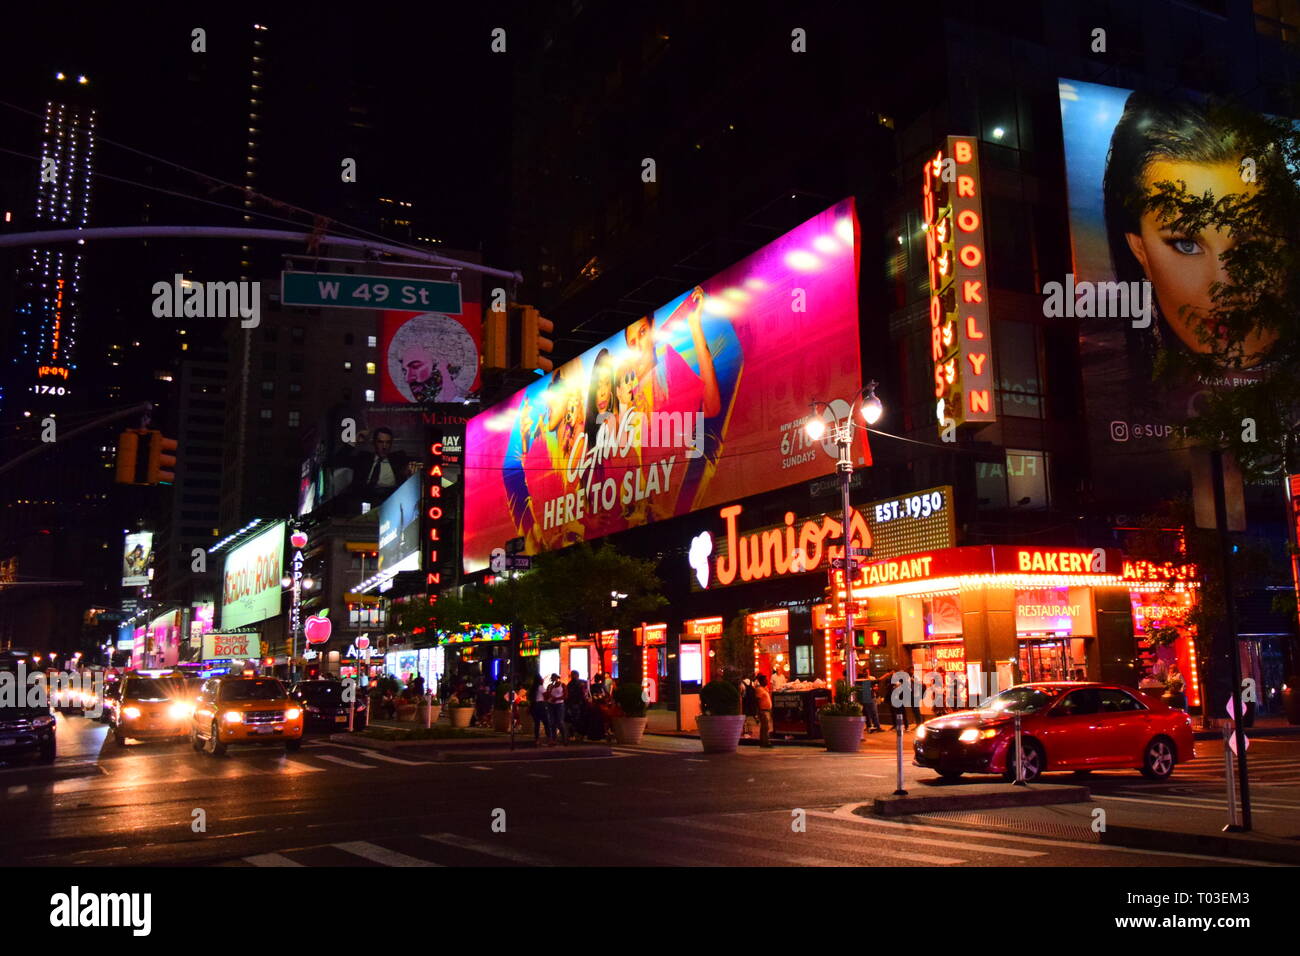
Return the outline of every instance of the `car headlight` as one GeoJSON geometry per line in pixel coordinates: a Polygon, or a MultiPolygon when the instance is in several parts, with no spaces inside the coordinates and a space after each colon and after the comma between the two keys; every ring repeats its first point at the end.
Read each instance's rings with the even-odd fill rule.
{"type": "Polygon", "coordinates": [[[996,728],[986,728],[970,727],[963,730],[959,736],[959,741],[965,743],[971,743],[983,739],[988,739],[996,736],[1000,731],[996,728]]]}
{"type": "Polygon", "coordinates": [[[288,708],[285,713],[285,718],[288,720],[296,720],[302,715],[302,711],[297,708],[288,708]]]}
{"type": "Polygon", "coordinates": [[[138,707],[128,706],[123,709],[123,716],[127,719],[138,719],[141,715],[141,711],[138,707]]]}
{"type": "Polygon", "coordinates": [[[31,722],[32,727],[43,728],[48,727],[52,725],[56,722],[54,717],[46,715],[34,718],[31,722]]]}
{"type": "Polygon", "coordinates": [[[237,724],[243,722],[243,713],[238,711],[228,711],[223,716],[224,722],[231,724],[237,724]]]}
{"type": "Polygon", "coordinates": [[[917,726],[915,733],[915,739],[923,739],[927,734],[927,730],[926,725],[922,724],[917,726]]]}
{"type": "Polygon", "coordinates": [[[169,717],[174,720],[181,720],[192,715],[193,708],[183,703],[173,703],[168,711],[169,717]]]}

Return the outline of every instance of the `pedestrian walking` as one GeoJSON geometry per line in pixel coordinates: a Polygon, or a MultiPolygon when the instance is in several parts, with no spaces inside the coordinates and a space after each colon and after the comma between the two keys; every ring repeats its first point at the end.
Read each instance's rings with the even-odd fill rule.
{"type": "Polygon", "coordinates": [[[554,744],[558,736],[565,745],[569,742],[568,730],[565,721],[565,688],[558,674],[552,674],[549,685],[546,690],[546,699],[549,716],[548,727],[549,740],[554,744]]]}
{"type": "Polygon", "coordinates": [[[758,720],[758,697],[756,691],[756,674],[742,681],[742,712],[744,716],[743,736],[747,738],[752,737],[750,726],[751,720],[757,728],[758,720]]]}
{"type": "Polygon", "coordinates": [[[755,680],[756,708],[760,738],[759,747],[764,748],[773,748],[769,738],[773,727],[772,713],[773,704],[771,694],[768,688],[768,679],[766,675],[760,673],[755,680]]]}
{"type": "Polygon", "coordinates": [[[882,732],[875,695],[877,678],[870,673],[870,667],[869,662],[864,669],[864,673],[859,686],[859,696],[869,733],[882,732]]]}
{"type": "Polygon", "coordinates": [[[530,709],[534,722],[534,732],[535,745],[540,745],[542,729],[545,729],[548,744],[553,743],[555,736],[546,699],[546,689],[545,682],[539,674],[534,679],[528,696],[530,709]]]}

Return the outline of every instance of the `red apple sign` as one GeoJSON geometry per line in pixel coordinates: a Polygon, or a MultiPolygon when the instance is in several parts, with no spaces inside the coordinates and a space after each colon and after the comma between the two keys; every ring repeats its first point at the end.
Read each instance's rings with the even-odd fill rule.
{"type": "Polygon", "coordinates": [[[294,548],[300,550],[306,546],[308,542],[308,536],[302,532],[293,532],[291,535],[291,543],[294,548]]]}
{"type": "Polygon", "coordinates": [[[329,640],[332,630],[332,624],[327,616],[329,612],[326,608],[319,614],[307,618],[304,627],[307,643],[312,644],[323,644],[329,640]]]}

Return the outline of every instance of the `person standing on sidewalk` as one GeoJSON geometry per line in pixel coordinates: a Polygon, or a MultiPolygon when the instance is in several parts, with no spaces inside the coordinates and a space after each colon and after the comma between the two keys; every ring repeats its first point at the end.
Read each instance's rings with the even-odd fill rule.
{"type": "Polygon", "coordinates": [[[590,702],[590,695],[587,682],[581,678],[577,670],[572,670],[567,688],[566,701],[566,714],[571,725],[571,736],[575,739],[580,741],[587,735],[587,715],[590,702]]]}
{"type": "Polygon", "coordinates": [[[757,714],[760,737],[759,747],[769,749],[773,747],[770,741],[770,736],[773,724],[773,704],[771,694],[768,688],[768,680],[766,675],[760,673],[755,680],[756,686],[755,690],[757,701],[757,714]]]}
{"type": "Polygon", "coordinates": [[[539,674],[534,679],[528,696],[529,700],[530,712],[534,721],[534,733],[535,745],[540,746],[540,740],[541,732],[545,727],[548,744],[554,741],[554,733],[547,704],[545,682],[539,674]]]}
{"type": "Polygon", "coordinates": [[[875,691],[877,678],[870,673],[870,667],[869,662],[864,670],[859,687],[859,695],[869,733],[881,732],[882,728],[879,719],[878,709],[875,697],[875,691]]]}
{"type": "Polygon", "coordinates": [[[558,674],[551,674],[550,683],[546,690],[546,700],[549,714],[548,735],[550,740],[554,745],[558,734],[564,744],[568,745],[569,739],[567,727],[565,720],[565,688],[558,674]]]}

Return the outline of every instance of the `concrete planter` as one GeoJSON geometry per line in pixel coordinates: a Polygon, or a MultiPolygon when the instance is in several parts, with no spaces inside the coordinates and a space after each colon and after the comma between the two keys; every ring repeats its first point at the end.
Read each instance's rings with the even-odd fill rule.
{"type": "Polygon", "coordinates": [[[467,707],[451,707],[449,710],[449,718],[452,727],[463,728],[469,727],[474,714],[474,709],[471,705],[467,707]]]}
{"type": "Polygon", "coordinates": [[[743,729],[745,719],[743,715],[708,716],[702,715],[696,718],[704,753],[734,753],[737,749],[743,729]]]}
{"type": "Polygon", "coordinates": [[[411,722],[416,720],[417,712],[417,707],[413,704],[399,702],[396,706],[396,719],[400,722],[411,722]]]}
{"type": "Polygon", "coordinates": [[[847,716],[820,716],[820,724],[827,749],[834,752],[855,753],[860,750],[866,720],[864,716],[857,717],[847,716]]]}
{"type": "Polygon", "coordinates": [[[615,735],[618,743],[624,745],[640,745],[646,728],[648,717],[617,717],[613,721],[615,735]]]}
{"type": "Polygon", "coordinates": [[[440,715],[441,709],[440,705],[417,705],[414,721],[420,726],[429,727],[437,723],[440,715]]]}
{"type": "Polygon", "coordinates": [[[492,718],[493,728],[496,732],[509,733],[512,722],[511,712],[508,710],[494,710],[492,718]]]}

